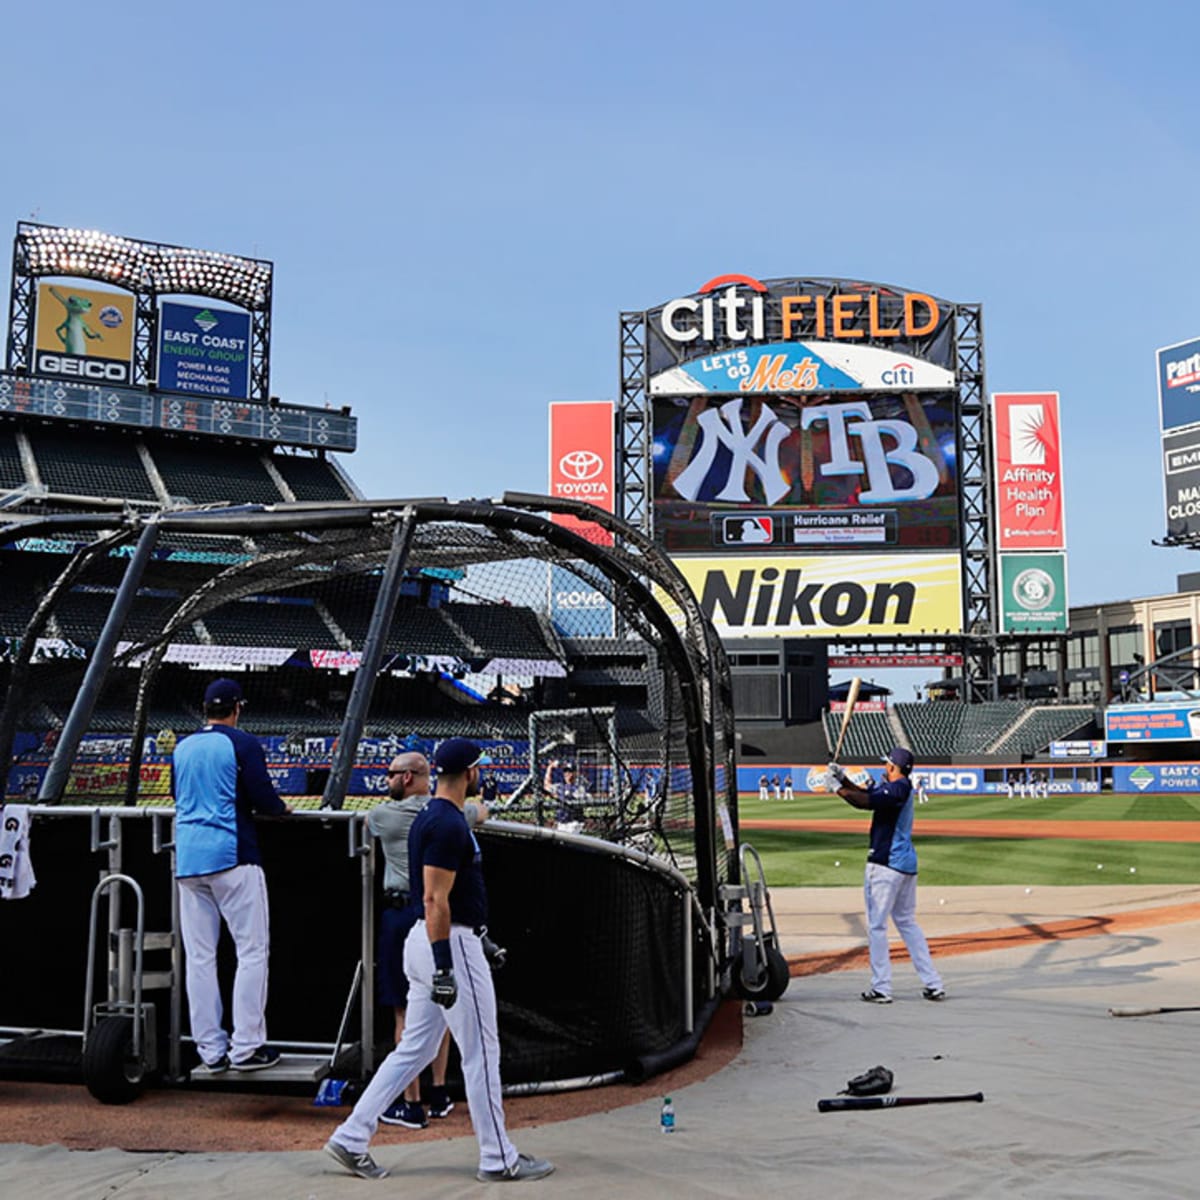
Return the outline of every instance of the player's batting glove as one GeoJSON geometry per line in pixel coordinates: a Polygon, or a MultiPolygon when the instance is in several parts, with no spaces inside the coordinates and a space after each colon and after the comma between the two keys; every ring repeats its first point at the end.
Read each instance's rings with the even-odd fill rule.
{"type": "Polygon", "coordinates": [[[500,946],[485,933],[481,937],[481,945],[487,961],[492,972],[500,971],[505,966],[508,950],[500,946]]]}
{"type": "Polygon", "coordinates": [[[847,778],[847,773],[841,766],[832,762],[828,764],[827,771],[830,777],[836,781],[839,785],[845,782],[847,778]]]}
{"type": "Polygon", "coordinates": [[[445,1008],[451,1008],[455,1003],[458,996],[458,987],[455,975],[452,969],[439,969],[434,972],[431,990],[433,1002],[445,1008]]]}

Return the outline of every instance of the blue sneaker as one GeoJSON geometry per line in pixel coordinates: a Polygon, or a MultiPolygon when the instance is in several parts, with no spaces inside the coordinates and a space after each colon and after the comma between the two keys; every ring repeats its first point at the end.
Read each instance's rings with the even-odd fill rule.
{"type": "Polygon", "coordinates": [[[428,1108],[429,1118],[440,1119],[446,1118],[455,1107],[449,1096],[446,1087],[432,1087],[430,1093],[428,1108]]]}
{"type": "Polygon", "coordinates": [[[232,1069],[241,1072],[255,1071],[269,1068],[277,1065],[281,1059],[281,1051],[264,1045],[255,1050],[249,1057],[243,1060],[231,1062],[232,1069]]]}
{"type": "Polygon", "coordinates": [[[223,1055],[218,1059],[211,1063],[201,1062],[194,1070],[195,1073],[206,1075],[217,1075],[226,1072],[230,1067],[230,1061],[227,1055],[223,1055]]]}
{"type": "Polygon", "coordinates": [[[415,1130],[427,1128],[428,1122],[422,1104],[401,1099],[390,1106],[380,1115],[381,1122],[391,1125],[396,1125],[415,1130]]]}

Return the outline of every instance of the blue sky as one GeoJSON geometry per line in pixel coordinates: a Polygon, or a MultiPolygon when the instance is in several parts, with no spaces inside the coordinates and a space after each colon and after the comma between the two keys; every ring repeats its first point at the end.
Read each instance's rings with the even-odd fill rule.
{"type": "Polygon", "coordinates": [[[289,403],[350,405],[360,421],[360,449],[346,464],[368,495],[483,496],[546,488],[546,405],[553,399],[613,398],[618,385],[617,315],[687,293],[718,273],[863,277],[983,305],[989,390],[1057,390],[1062,394],[1072,603],[1174,591],[1176,573],[1200,569],[1200,556],[1150,545],[1164,533],[1154,348],[1200,334],[1193,264],[1200,182],[1194,83],[1185,66],[1200,31],[1192,4],[897,4],[531,3],[430,5],[210,2],[199,6],[61,1],[49,13],[27,5],[6,13],[0,222],[26,218],[269,258],[276,264],[272,391],[289,403]]]}

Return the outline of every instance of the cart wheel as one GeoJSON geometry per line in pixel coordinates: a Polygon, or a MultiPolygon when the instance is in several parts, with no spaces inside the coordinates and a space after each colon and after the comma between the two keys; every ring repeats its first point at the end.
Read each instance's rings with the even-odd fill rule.
{"type": "Polygon", "coordinates": [[[790,982],[790,974],[787,961],[777,946],[774,935],[765,936],[763,943],[766,957],[766,972],[753,985],[743,977],[742,959],[738,958],[733,964],[732,979],[734,988],[742,997],[752,1000],[777,1000],[784,994],[790,982]]]}
{"type": "Polygon", "coordinates": [[[143,1091],[146,1072],[144,1059],[134,1055],[133,1019],[128,1017],[109,1017],[99,1021],[91,1030],[83,1057],[83,1077],[88,1090],[98,1100],[107,1104],[124,1104],[136,1099],[143,1091]]]}

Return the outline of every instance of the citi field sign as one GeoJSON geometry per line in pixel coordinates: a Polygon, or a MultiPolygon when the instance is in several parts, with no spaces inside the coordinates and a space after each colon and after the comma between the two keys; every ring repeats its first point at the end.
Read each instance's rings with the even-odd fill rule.
{"type": "Polygon", "coordinates": [[[710,279],[691,295],[676,298],[647,313],[651,393],[680,395],[700,392],[797,393],[863,389],[904,391],[954,388],[954,306],[925,293],[843,280],[758,279],[744,274],[727,274],[710,279]]]}

